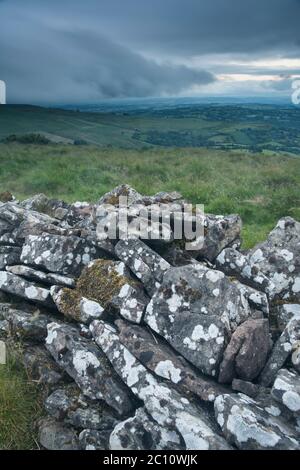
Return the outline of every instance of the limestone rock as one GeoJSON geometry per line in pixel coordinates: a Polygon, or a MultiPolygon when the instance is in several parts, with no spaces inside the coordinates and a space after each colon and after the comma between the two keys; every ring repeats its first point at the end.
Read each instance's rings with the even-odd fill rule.
{"type": "Polygon", "coordinates": [[[275,344],[272,350],[272,352],[265,367],[262,372],[260,378],[260,383],[265,386],[270,386],[273,382],[278,372],[284,365],[286,361],[293,351],[295,351],[299,345],[300,337],[300,320],[296,319],[289,320],[289,322],[280,337],[275,344]]]}
{"type": "Polygon", "coordinates": [[[101,321],[94,321],[90,327],[96,342],[106,355],[116,371],[125,383],[140,400],[142,400],[147,411],[150,415],[160,426],[168,428],[180,434],[188,450],[197,449],[228,449],[229,447],[222,437],[216,434],[215,430],[211,428],[207,420],[205,413],[195,406],[186,398],[154,377],[121,343],[119,337],[116,333],[115,329],[101,321]]]}
{"type": "Polygon", "coordinates": [[[125,347],[147,368],[158,376],[171,382],[183,390],[192,392],[202,400],[210,402],[214,400],[217,395],[226,393],[225,388],[220,386],[208,377],[200,373],[196,373],[183,358],[175,354],[173,349],[156,337],[148,330],[139,326],[129,324],[121,319],[116,322],[119,332],[120,340],[125,347]]]}
{"type": "Polygon", "coordinates": [[[247,283],[247,278],[250,283],[255,282],[257,289],[260,282],[261,290],[268,294],[271,299],[282,299],[300,301],[300,223],[289,217],[286,218],[280,219],[273,231],[272,230],[266,241],[258,245],[249,252],[245,257],[237,255],[235,261],[233,255],[226,250],[218,258],[218,265],[223,266],[224,272],[238,276],[243,282],[247,283]]]}
{"type": "Polygon", "coordinates": [[[237,377],[247,381],[252,381],[258,376],[266,363],[270,347],[269,336],[269,329],[268,320],[257,320],[251,319],[246,321],[236,329],[231,338],[230,342],[225,351],[223,359],[220,366],[219,383],[231,383],[234,378],[237,377]]]}
{"type": "Polygon", "coordinates": [[[127,420],[117,424],[110,436],[109,445],[111,450],[132,450],[136,451],[141,450],[180,450],[184,449],[180,436],[177,432],[168,430],[168,429],[160,426],[151,418],[143,408],[139,408],[133,417],[127,419],[127,420]]]}
{"type": "Polygon", "coordinates": [[[104,310],[99,303],[85,298],[81,296],[79,292],[69,289],[65,288],[61,289],[60,287],[56,286],[52,286],[50,290],[53,299],[60,313],[61,313],[71,320],[75,320],[81,323],[89,325],[94,319],[99,319],[102,317],[104,310]]]}
{"type": "Polygon", "coordinates": [[[5,267],[19,262],[20,258],[21,250],[21,248],[13,246],[0,246],[0,270],[6,269],[5,268],[5,267]]]}
{"type": "Polygon", "coordinates": [[[225,248],[233,245],[240,246],[240,239],[242,227],[242,223],[241,219],[238,215],[218,216],[209,214],[205,216],[204,229],[204,240],[203,247],[193,253],[198,259],[207,259],[211,262],[215,260],[221,251],[225,248]]]}
{"type": "Polygon", "coordinates": [[[117,206],[119,205],[119,198],[120,196],[127,197],[128,199],[128,204],[129,206],[140,201],[141,201],[142,197],[144,197],[128,185],[126,183],[115,188],[101,197],[97,204],[99,205],[106,204],[117,206]]]}
{"type": "Polygon", "coordinates": [[[40,421],[39,428],[39,441],[44,448],[48,450],[79,450],[79,446],[78,437],[76,433],[73,429],[62,424],[50,418],[45,418],[40,421]]]}
{"type": "Polygon", "coordinates": [[[281,304],[274,308],[274,315],[276,318],[278,327],[281,332],[285,329],[290,320],[295,319],[296,319],[300,320],[300,304],[281,304]]]}
{"type": "Polygon", "coordinates": [[[80,337],[77,329],[67,325],[60,325],[56,323],[51,323],[48,327],[48,335],[46,339],[46,347],[60,367],[68,373],[75,381],[84,395],[93,400],[97,400],[101,399],[114,409],[120,415],[125,415],[131,411],[133,407],[133,401],[130,393],[117,376],[106,357],[97,346],[81,337],[80,337]]]}
{"type": "Polygon", "coordinates": [[[238,288],[225,277],[221,272],[209,269],[202,264],[170,269],[165,275],[161,286],[153,297],[146,310],[145,321],[154,331],[162,336],[181,354],[204,373],[209,375],[216,376],[218,367],[222,359],[231,331],[250,316],[250,310],[248,302],[238,288]]]}
{"type": "Polygon", "coordinates": [[[86,398],[75,384],[71,384],[55,390],[45,401],[45,409],[51,416],[59,421],[63,421],[67,424],[79,429],[92,429],[104,431],[110,431],[113,429],[117,422],[112,410],[105,406],[102,402],[92,401],[86,398]]]}
{"type": "Polygon", "coordinates": [[[25,278],[31,281],[35,281],[44,284],[52,286],[57,285],[73,288],[75,287],[75,281],[72,277],[63,276],[58,274],[48,273],[30,268],[30,267],[22,265],[18,265],[14,266],[9,266],[5,269],[11,273],[25,278]]]}
{"type": "Polygon", "coordinates": [[[79,434],[79,438],[80,448],[83,450],[91,451],[102,450],[109,450],[109,439],[111,431],[99,431],[91,429],[85,429],[79,434]]]}
{"type": "Polygon", "coordinates": [[[300,417],[300,376],[296,373],[289,371],[285,369],[281,369],[278,373],[272,388],[272,395],[275,400],[282,404],[291,412],[296,415],[300,417]]]}
{"type": "Polygon", "coordinates": [[[242,284],[247,285],[257,290],[269,294],[273,292],[275,288],[275,286],[271,280],[264,274],[256,263],[251,264],[249,258],[234,248],[225,248],[219,255],[216,260],[216,267],[227,275],[238,279],[242,284]]]}
{"type": "Polygon", "coordinates": [[[47,325],[53,320],[45,314],[41,314],[38,309],[34,312],[25,311],[25,310],[10,309],[6,315],[6,320],[8,323],[10,336],[11,335],[18,338],[24,340],[29,340],[35,342],[43,342],[47,334],[47,325]]]}
{"type": "Polygon", "coordinates": [[[29,235],[26,239],[22,250],[21,259],[22,263],[44,269],[51,272],[65,275],[78,276],[83,268],[89,264],[92,260],[100,257],[102,253],[93,243],[85,239],[73,236],[60,236],[44,234],[39,236],[33,235],[29,235]]]}
{"type": "Polygon", "coordinates": [[[53,308],[54,306],[49,290],[41,287],[20,277],[8,272],[4,271],[0,271],[0,290],[5,292],[27,300],[31,302],[53,308]]]}
{"type": "Polygon", "coordinates": [[[131,270],[135,275],[143,284],[150,295],[154,293],[160,285],[163,279],[164,274],[168,271],[170,265],[167,261],[141,241],[139,240],[120,240],[116,246],[115,249],[117,255],[131,270]]]}
{"type": "Polygon", "coordinates": [[[63,372],[54,361],[49,353],[45,349],[44,347],[39,346],[31,347],[26,348],[26,349],[23,355],[23,362],[26,369],[27,373],[32,380],[36,381],[41,384],[52,386],[57,384],[62,381],[64,376],[63,372]]]}
{"type": "Polygon", "coordinates": [[[253,310],[258,310],[262,312],[263,312],[264,316],[267,317],[269,316],[269,304],[267,295],[263,292],[257,290],[251,287],[241,283],[236,280],[231,281],[233,282],[242,293],[246,299],[247,299],[250,306],[253,310]]]}
{"type": "Polygon", "coordinates": [[[297,450],[299,447],[296,432],[281,418],[273,416],[262,408],[259,403],[250,398],[245,395],[240,394],[236,396],[230,394],[217,397],[214,403],[216,418],[228,442],[235,445],[240,449],[245,450],[297,450]]]}
{"type": "Polygon", "coordinates": [[[232,389],[235,391],[239,392],[252,398],[254,398],[258,395],[259,391],[259,386],[250,382],[245,381],[240,379],[234,379],[232,383],[232,389]]]}

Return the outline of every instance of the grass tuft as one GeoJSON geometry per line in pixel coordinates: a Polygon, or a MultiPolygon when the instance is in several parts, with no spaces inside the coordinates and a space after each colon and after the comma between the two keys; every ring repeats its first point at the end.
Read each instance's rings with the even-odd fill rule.
{"type": "Polygon", "coordinates": [[[42,406],[40,392],[37,385],[29,380],[17,354],[15,353],[9,353],[6,365],[0,365],[0,450],[32,450],[38,448],[36,424],[36,420],[41,416],[42,410],[42,406]]]}

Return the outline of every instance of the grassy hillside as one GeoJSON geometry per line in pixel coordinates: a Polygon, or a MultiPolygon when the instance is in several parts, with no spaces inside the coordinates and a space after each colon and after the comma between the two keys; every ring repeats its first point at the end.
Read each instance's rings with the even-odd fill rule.
{"type": "Polygon", "coordinates": [[[154,149],[142,150],[102,149],[90,146],[81,147],[62,145],[34,146],[35,145],[0,144],[0,191],[9,190],[21,199],[42,191],[50,196],[64,199],[68,201],[81,200],[95,201],[105,192],[122,183],[128,183],[142,193],[151,194],[163,190],[178,190],[191,202],[205,204],[205,211],[215,213],[238,213],[243,217],[245,246],[251,246],[258,241],[262,240],[280,217],[290,215],[300,220],[300,158],[276,155],[253,154],[235,151],[228,152],[203,149],[154,149]]]}
{"type": "Polygon", "coordinates": [[[232,105],[191,105],[189,106],[157,109],[147,108],[134,110],[125,108],[122,110],[95,112],[53,109],[30,106],[0,106],[0,141],[11,134],[42,133],[55,142],[70,143],[74,141],[83,140],[89,144],[104,147],[139,149],[155,147],[204,147],[218,149],[246,149],[253,152],[258,151],[300,153],[300,110],[291,106],[251,105],[236,106],[232,105]]]}

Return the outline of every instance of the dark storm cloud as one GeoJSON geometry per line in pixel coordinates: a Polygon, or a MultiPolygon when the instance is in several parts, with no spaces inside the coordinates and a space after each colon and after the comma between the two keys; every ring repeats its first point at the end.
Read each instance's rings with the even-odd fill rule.
{"type": "Polygon", "coordinates": [[[238,55],[245,58],[260,58],[267,54],[289,57],[299,57],[300,31],[298,24],[300,13],[300,0],[150,0],[53,0],[49,1],[31,0],[0,0],[0,78],[7,81],[9,101],[52,102],[86,102],[108,97],[153,96],[178,94],[189,88],[213,82],[215,77],[209,71],[175,64],[182,62],[188,63],[196,56],[215,54],[238,55]]]}

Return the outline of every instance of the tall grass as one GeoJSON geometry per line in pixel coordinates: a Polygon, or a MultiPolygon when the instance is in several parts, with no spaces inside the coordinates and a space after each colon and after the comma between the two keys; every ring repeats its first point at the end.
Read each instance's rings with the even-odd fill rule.
{"type": "Polygon", "coordinates": [[[270,155],[220,151],[204,149],[158,149],[145,150],[103,149],[88,146],[80,147],[58,145],[42,146],[10,144],[0,144],[0,190],[9,190],[21,199],[42,191],[49,196],[69,201],[80,200],[95,201],[105,192],[122,183],[128,183],[142,193],[151,194],[163,190],[179,190],[190,202],[205,204],[205,211],[215,213],[240,213],[244,223],[244,246],[248,247],[263,239],[281,216],[290,216],[300,219],[300,158],[281,155],[270,155]]]}

